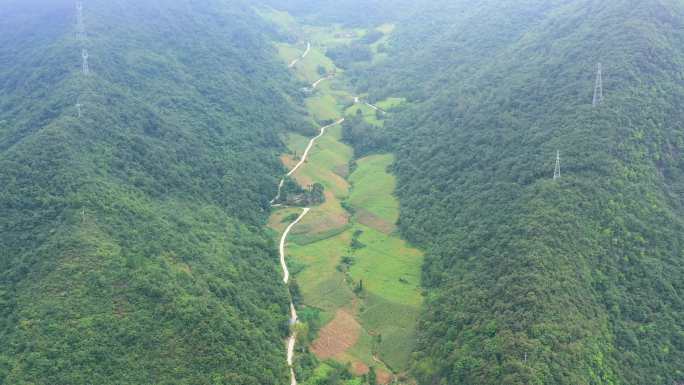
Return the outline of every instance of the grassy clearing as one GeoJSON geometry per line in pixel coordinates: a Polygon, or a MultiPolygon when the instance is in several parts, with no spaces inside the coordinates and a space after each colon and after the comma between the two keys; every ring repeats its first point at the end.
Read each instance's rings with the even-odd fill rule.
{"type": "Polygon", "coordinates": [[[307,239],[310,242],[316,239],[326,239],[326,237],[337,233],[347,227],[349,222],[349,217],[347,212],[341,207],[340,203],[330,192],[326,192],[326,200],[323,204],[312,209],[306,217],[298,224],[297,229],[292,236],[297,236],[301,244],[305,243],[307,239]]]}
{"type": "Polygon", "coordinates": [[[360,315],[362,323],[376,338],[374,347],[377,351],[379,357],[393,369],[400,371],[406,369],[415,341],[416,327],[420,311],[420,306],[411,306],[385,300],[381,297],[369,294],[365,301],[366,305],[360,315]]]}
{"type": "Polygon", "coordinates": [[[291,221],[285,219],[291,219],[293,215],[298,215],[301,213],[301,209],[297,208],[281,208],[276,210],[275,210],[269,218],[268,227],[274,231],[274,235],[278,236],[284,231],[287,226],[291,221]]]}
{"type": "Polygon", "coordinates": [[[356,260],[350,271],[355,281],[363,280],[364,289],[368,292],[382,297],[389,301],[418,307],[422,301],[419,287],[420,271],[422,260],[422,254],[417,250],[412,248],[397,236],[389,236],[369,227],[357,224],[355,228],[364,231],[359,240],[367,246],[354,252],[356,260]]]}
{"type": "Polygon", "coordinates": [[[300,56],[305,48],[305,47],[292,46],[284,43],[280,43],[275,45],[279,56],[283,61],[287,65],[300,56]]]}
{"type": "Polygon", "coordinates": [[[303,27],[304,31],[311,40],[313,42],[318,46],[325,48],[348,44],[366,34],[366,30],[359,28],[352,29],[346,28],[336,24],[322,27],[320,26],[307,26],[303,27]]]}
{"type": "Polygon", "coordinates": [[[348,180],[354,185],[348,201],[352,206],[366,210],[388,222],[394,224],[398,220],[399,214],[399,203],[392,195],[394,191],[396,184],[395,178],[387,172],[387,168],[393,163],[394,157],[390,154],[384,154],[382,155],[372,155],[364,158],[357,161],[357,167],[355,171],[348,180]]]}
{"type": "Polygon", "coordinates": [[[296,71],[300,78],[310,84],[324,76],[323,74],[319,73],[319,66],[324,68],[326,74],[338,71],[332,61],[318,48],[312,46],[311,50],[304,60],[301,60],[295,65],[296,71]]]}
{"type": "Polygon", "coordinates": [[[305,101],[306,108],[307,107],[316,121],[320,122],[328,120],[336,120],[341,117],[340,106],[333,95],[322,93],[318,93],[305,101]]]}
{"type": "Polygon", "coordinates": [[[364,282],[363,304],[360,310],[361,323],[368,332],[377,338],[374,345],[379,356],[395,370],[404,370],[408,363],[415,338],[415,328],[422,303],[420,287],[420,277],[423,255],[419,250],[413,248],[397,236],[384,232],[380,229],[364,225],[357,219],[361,212],[369,212],[385,221],[394,223],[400,214],[397,199],[392,195],[396,184],[394,176],[387,172],[387,168],[394,161],[391,154],[369,156],[358,160],[356,169],[349,178],[354,186],[348,201],[357,211],[353,231],[362,231],[359,240],[365,246],[354,251],[355,262],[349,270],[354,282],[364,282]]]}
{"type": "Polygon", "coordinates": [[[296,275],[296,279],[299,284],[305,304],[318,308],[329,313],[333,313],[338,309],[349,305],[354,298],[354,294],[345,282],[345,275],[336,269],[340,259],[351,239],[351,234],[348,230],[338,235],[324,240],[304,245],[289,243],[288,254],[305,268],[296,275]]]}
{"type": "Polygon", "coordinates": [[[285,141],[287,148],[295,154],[299,155],[303,154],[310,140],[310,138],[300,134],[294,133],[288,133],[285,141]]]}
{"type": "Polygon", "coordinates": [[[326,191],[330,191],[338,199],[345,199],[349,193],[349,183],[344,177],[345,172],[348,168],[348,164],[353,155],[353,150],[345,144],[339,141],[341,134],[341,130],[340,126],[335,126],[329,128],[325,135],[318,139],[311,151],[305,164],[297,170],[294,175],[295,179],[303,185],[309,184],[313,182],[317,182],[323,184],[326,191]]]}
{"type": "Polygon", "coordinates": [[[406,102],[406,98],[391,97],[386,99],[385,99],[376,103],[377,106],[385,111],[389,111],[393,108],[395,108],[406,102]]]}
{"type": "Polygon", "coordinates": [[[360,112],[363,116],[364,120],[370,124],[378,126],[383,126],[384,124],[383,120],[378,119],[376,110],[375,110],[368,106],[362,103],[358,103],[348,107],[345,111],[345,115],[349,116],[350,115],[355,115],[360,112]]]}

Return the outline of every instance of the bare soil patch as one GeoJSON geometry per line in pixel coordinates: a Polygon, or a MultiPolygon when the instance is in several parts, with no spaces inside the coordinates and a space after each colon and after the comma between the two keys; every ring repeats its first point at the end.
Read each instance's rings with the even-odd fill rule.
{"type": "Polygon", "coordinates": [[[360,334],[361,326],[348,311],[340,309],[336,313],[335,317],[325,326],[319,331],[319,335],[312,345],[311,350],[319,359],[326,359],[331,358],[343,353],[357,343],[360,334]]]}
{"type": "Polygon", "coordinates": [[[334,167],[333,172],[343,178],[347,178],[349,174],[349,168],[347,164],[344,164],[334,167]]]}
{"type": "Polygon", "coordinates": [[[393,375],[386,371],[379,369],[376,370],[377,383],[383,385],[385,385],[391,383],[393,378],[393,375]]]}
{"type": "Polygon", "coordinates": [[[369,367],[365,364],[361,362],[357,361],[356,361],[352,363],[351,367],[351,371],[354,375],[359,376],[361,376],[368,373],[369,371],[369,367]]]}
{"type": "Polygon", "coordinates": [[[396,225],[376,215],[371,212],[364,209],[356,209],[355,216],[358,222],[386,234],[390,234],[396,230],[396,225]]]}

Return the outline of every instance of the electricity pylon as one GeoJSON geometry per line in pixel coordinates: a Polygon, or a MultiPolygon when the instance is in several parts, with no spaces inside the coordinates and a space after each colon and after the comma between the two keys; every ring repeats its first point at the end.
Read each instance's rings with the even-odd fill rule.
{"type": "Polygon", "coordinates": [[[602,74],[602,66],[599,62],[597,68],[597,73],[594,92],[593,100],[592,104],[594,108],[595,107],[603,102],[603,97],[602,74]]]}
{"type": "Polygon", "coordinates": [[[88,55],[87,49],[83,48],[85,49],[82,49],[82,60],[83,58],[82,69],[83,75],[87,75],[89,74],[88,55]]]}
{"type": "Polygon", "coordinates": [[[80,34],[84,33],[83,16],[83,5],[80,1],[76,3],[77,17],[77,32],[80,34]]]}
{"type": "Polygon", "coordinates": [[[555,180],[560,178],[561,177],[560,164],[560,154],[558,149],[557,152],[556,161],[553,179],[555,180]]]}

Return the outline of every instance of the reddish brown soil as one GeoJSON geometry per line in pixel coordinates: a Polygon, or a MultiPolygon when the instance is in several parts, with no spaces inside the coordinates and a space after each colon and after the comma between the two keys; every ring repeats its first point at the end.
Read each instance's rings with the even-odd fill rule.
{"type": "Polygon", "coordinates": [[[355,345],[359,337],[361,326],[348,311],[340,309],[336,314],[332,321],[331,321],[319,331],[319,335],[312,345],[311,350],[319,359],[327,359],[343,353],[354,345],[355,345]]]}
{"type": "Polygon", "coordinates": [[[356,361],[358,362],[353,362],[351,367],[351,371],[354,375],[359,376],[366,374],[369,372],[369,368],[366,364],[356,361]]]}
{"type": "Polygon", "coordinates": [[[395,229],[395,225],[378,216],[374,214],[369,211],[362,209],[358,209],[355,214],[355,216],[358,222],[367,226],[375,229],[386,234],[391,234],[395,229]]]}
{"type": "Polygon", "coordinates": [[[377,383],[381,385],[385,385],[391,383],[393,376],[389,373],[383,370],[377,369],[376,372],[377,383]]]}

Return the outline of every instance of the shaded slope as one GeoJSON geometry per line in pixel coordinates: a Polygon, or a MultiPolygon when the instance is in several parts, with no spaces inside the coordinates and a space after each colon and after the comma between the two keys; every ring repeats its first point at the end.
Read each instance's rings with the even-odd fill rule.
{"type": "Polygon", "coordinates": [[[684,10],[678,2],[590,1],[558,2],[521,1],[509,7],[493,1],[465,2],[439,3],[412,18],[415,22],[399,26],[391,45],[394,60],[377,70],[380,80],[371,83],[371,90],[386,84],[383,95],[400,92],[416,104],[396,119],[390,128],[396,133],[398,192],[402,205],[401,228],[409,238],[429,248],[423,277],[431,292],[414,370],[422,383],[477,384],[668,384],[682,380],[684,368],[682,277],[684,271],[682,205],[682,134],[684,10]],[[597,109],[590,108],[596,62],[604,63],[606,102],[597,109]],[[555,149],[561,150],[563,179],[551,181],[555,149]]]}
{"type": "Polygon", "coordinates": [[[269,29],[241,2],[166,2],[90,1],[83,6],[92,74],[85,79],[80,73],[80,44],[74,33],[75,11],[72,2],[13,2],[3,6],[0,30],[0,228],[0,383],[100,384],[181,383],[278,384],[288,379],[282,340],[287,334],[288,295],[279,283],[275,246],[261,229],[281,168],[275,154],[280,148],[277,130],[298,123],[285,91],[291,89],[288,76],[262,34],[269,29]],[[75,104],[80,95],[84,116],[77,120],[75,104]]]}

